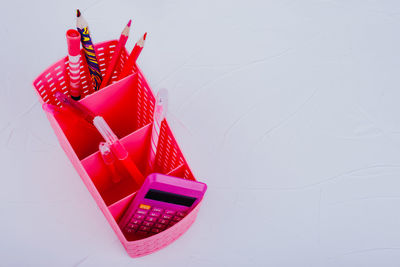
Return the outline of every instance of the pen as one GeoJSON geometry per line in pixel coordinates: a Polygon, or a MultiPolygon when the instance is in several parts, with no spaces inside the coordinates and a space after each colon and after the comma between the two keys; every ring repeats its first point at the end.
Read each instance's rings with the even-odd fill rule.
{"type": "Polygon", "coordinates": [[[167,111],[168,101],[168,91],[165,89],[160,89],[156,97],[156,101],[154,109],[152,128],[151,135],[150,150],[148,156],[148,163],[146,171],[146,175],[153,171],[156,157],[158,148],[158,143],[160,132],[161,124],[165,117],[167,111]]]}
{"type": "Polygon", "coordinates": [[[99,145],[99,151],[101,155],[103,160],[107,167],[109,171],[111,176],[111,180],[115,183],[118,183],[121,179],[120,175],[119,175],[115,165],[115,159],[110,147],[108,143],[102,142],[99,145]]]}

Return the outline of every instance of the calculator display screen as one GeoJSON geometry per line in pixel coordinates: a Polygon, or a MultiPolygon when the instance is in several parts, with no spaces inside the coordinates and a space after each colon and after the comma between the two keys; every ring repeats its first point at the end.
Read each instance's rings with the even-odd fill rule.
{"type": "Polygon", "coordinates": [[[153,189],[150,189],[145,196],[145,198],[153,200],[165,202],[189,207],[195,202],[196,198],[186,196],[172,193],[153,189]]]}

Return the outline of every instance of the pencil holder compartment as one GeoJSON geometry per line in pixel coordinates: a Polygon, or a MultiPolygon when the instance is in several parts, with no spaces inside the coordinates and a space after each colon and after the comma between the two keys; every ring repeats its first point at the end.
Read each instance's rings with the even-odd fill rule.
{"type": "MultiPolygon", "coordinates": [[[[131,179],[124,178],[117,184],[110,179],[107,167],[104,163],[98,151],[98,145],[103,139],[94,127],[87,122],[73,114],[69,113],[66,108],[54,113],[45,112],[47,117],[56,134],[61,145],[94,199],[130,256],[137,257],[145,255],[161,249],[175,240],[189,228],[196,218],[200,205],[198,205],[178,223],[162,232],[144,239],[133,241],[128,241],[123,234],[117,222],[134,197],[137,189],[131,179]]],[[[140,171],[144,173],[150,148],[151,125],[155,99],[149,86],[140,69],[135,65],[132,70],[132,74],[121,80],[115,81],[127,58],[128,53],[124,50],[118,63],[110,84],[96,92],[91,92],[90,77],[85,62],[81,60],[81,83],[84,89],[80,102],[98,115],[102,115],[124,145],[140,171]]],[[[157,156],[155,160],[154,172],[171,175],[191,180],[195,179],[172,133],[166,120],[161,124],[157,156]]],[[[56,91],[68,94],[68,62],[66,57],[57,62],[40,75],[33,83],[41,103],[47,103],[59,106],[62,104],[53,96],[56,91]]],[[[116,47],[117,40],[95,44],[95,46],[103,76],[116,47]]]]}

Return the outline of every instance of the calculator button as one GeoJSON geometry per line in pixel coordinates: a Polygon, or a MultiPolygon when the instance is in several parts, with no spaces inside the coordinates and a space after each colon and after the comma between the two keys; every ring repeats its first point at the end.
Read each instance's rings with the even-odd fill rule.
{"type": "Polygon", "coordinates": [[[129,233],[133,233],[137,230],[135,229],[127,228],[126,227],[125,232],[131,234],[129,233]]]}
{"type": "Polygon", "coordinates": [[[164,216],[163,214],[161,218],[163,219],[170,220],[173,218],[171,217],[173,216],[169,215],[164,214],[164,216]]]}
{"type": "Polygon", "coordinates": [[[148,210],[152,207],[151,206],[144,204],[140,204],[139,208],[142,209],[148,210]]]}
{"type": "Polygon", "coordinates": [[[143,209],[138,209],[136,212],[136,214],[146,215],[148,211],[143,209]]]}
{"type": "Polygon", "coordinates": [[[137,229],[139,227],[138,224],[133,224],[131,223],[126,227],[132,229],[137,229]]]}
{"type": "Polygon", "coordinates": [[[151,212],[150,211],[149,216],[158,217],[162,214],[158,212],[151,212]]]}
{"type": "Polygon", "coordinates": [[[142,226],[138,229],[141,231],[149,231],[150,229],[151,228],[146,226],[142,226]]]}
{"type": "Polygon", "coordinates": [[[169,222],[167,220],[163,219],[159,219],[158,222],[162,224],[166,224],[169,222]]]}
{"type": "Polygon", "coordinates": [[[166,227],[165,226],[164,224],[156,223],[154,226],[157,228],[158,228],[162,229],[166,227]]]}
{"type": "Polygon", "coordinates": [[[162,208],[154,207],[153,207],[152,211],[155,212],[157,212],[162,213],[163,211],[163,209],[162,208]]]}
{"type": "Polygon", "coordinates": [[[137,225],[141,224],[142,220],[135,219],[130,222],[133,224],[137,224],[137,225]]]}
{"type": "Polygon", "coordinates": [[[186,214],[183,212],[177,212],[176,216],[177,214],[177,216],[184,217],[186,214]]]}
{"type": "Polygon", "coordinates": [[[158,219],[157,218],[153,217],[146,217],[146,219],[145,220],[150,222],[154,222],[158,219]]]}
{"type": "Polygon", "coordinates": [[[144,221],[142,225],[144,226],[151,227],[152,227],[154,223],[152,222],[144,221]]]}
{"type": "Polygon", "coordinates": [[[144,216],[139,214],[135,214],[133,218],[138,219],[136,220],[141,220],[145,217],[144,216]]]}
{"type": "Polygon", "coordinates": [[[177,222],[181,220],[182,218],[183,217],[174,216],[173,219],[173,221],[177,222]]]}
{"type": "Polygon", "coordinates": [[[153,228],[151,231],[151,232],[156,234],[160,232],[161,232],[161,230],[156,228],[153,228]]]}
{"type": "Polygon", "coordinates": [[[166,209],[165,214],[170,215],[174,215],[175,213],[175,211],[171,210],[167,210],[166,209]]]}

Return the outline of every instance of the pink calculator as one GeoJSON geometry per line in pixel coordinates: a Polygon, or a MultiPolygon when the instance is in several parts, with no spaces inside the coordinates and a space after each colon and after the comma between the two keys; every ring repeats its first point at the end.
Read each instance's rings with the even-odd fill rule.
{"type": "Polygon", "coordinates": [[[178,222],[201,201],[207,188],[206,184],[200,182],[188,180],[160,174],[153,173],[146,178],[144,183],[120,221],[119,225],[128,240],[135,240],[144,238],[158,233],[172,226],[178,222]]]}

